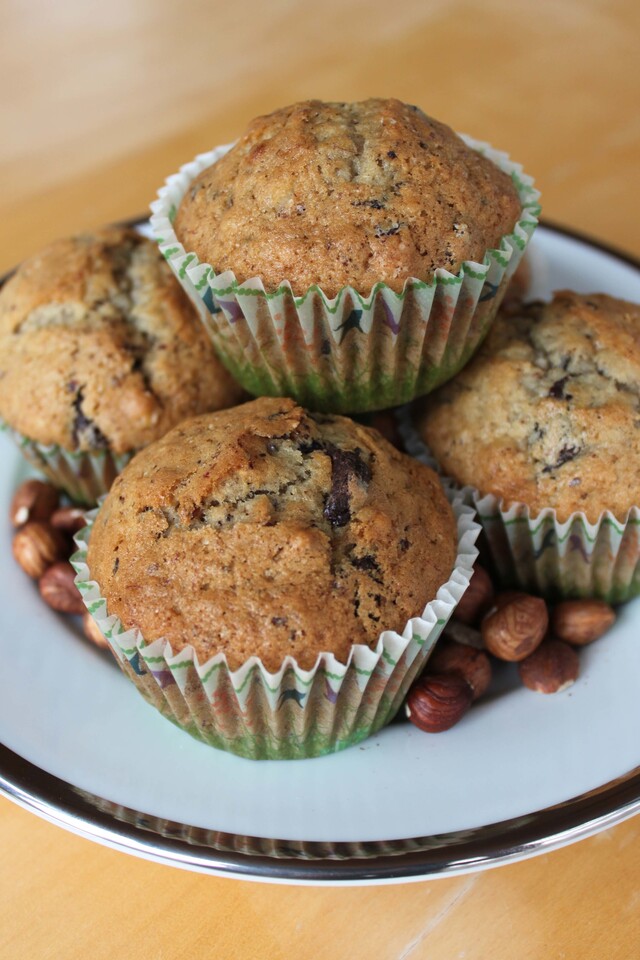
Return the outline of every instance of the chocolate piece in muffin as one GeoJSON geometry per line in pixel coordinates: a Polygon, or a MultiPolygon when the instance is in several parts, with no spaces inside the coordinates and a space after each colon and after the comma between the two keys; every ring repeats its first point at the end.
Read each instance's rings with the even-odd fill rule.
{"type": "Polygon", "coordinates": [[[481,261],[487,249],[498,246],[502,236],[514,230],[522,206],[510,177],[463,141],[448,126],[397,100],[372,99],[358,103],[327,103],[311,101],[295,104],[254,120],[235,147],[195,179],[180,205],[174,228],[183,246],[219,272],[232,269],[240,282],[259,275],[269,290],[288,280],[298,295],[315,283],[331,298],[347,283],[366,294],[381,279],[398,292],[409,277],[430,281],[439,267],[457,274],[464,260],[481,261]]]}
{"type": "Polygon", "coordinates": [[[129,229],[109,228],[98,232],[58,241],[24,263],[0,291],[0,415],[16,430],[41,444],[58,444],[68,451],[90,451],[108,448],[118,454],[142,447],[157,438],[185,417],[238,402],[243,392],[219,362],[197,313],[154,244],[129,229]]]}
{"type": "Polygon", "coordinates": [[[138,627],[148,643],[164,636],[176,651],[192,643],[201,663],[223,650],[232,670],[256,654],[270,671],[278,670],[288,654],[304,669],[313,667],[320,652],[333,652],[339,661],[346,662],[352,643],[375,647],[383,629],[402,631],[410,617],[419,615],[451,573],[456,555],[455,522],[436,475],[422,464],[398,452],[376,432],[342,417],[309,414],[291,400],[262,398],[237,408],[188,420],[136,456],[117,479],[97,518],[90,539],[88,564],[112,615],[116,614],[127,628],[138,627]]]}
{"type": "Polygon", "coordinates": [[[445,474],[460,483],[503,498],[507,502],[525,502],[534,515],[547,506],[555,509],[561,522],[575,511],[584,511],[592,523],[606,509],[623,520],[630,506],[640,504],[640,306],[602,294],[580,295],[566,290],[555,294],[552,302],[526,305],[513,317],[501,312],[478,355],[455,379],[427,398],[417,424],[445,474]]]}

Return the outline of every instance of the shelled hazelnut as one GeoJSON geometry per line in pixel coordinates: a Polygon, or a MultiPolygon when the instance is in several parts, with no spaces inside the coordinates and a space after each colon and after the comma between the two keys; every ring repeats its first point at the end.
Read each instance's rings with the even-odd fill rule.
{"type": "Polygon", "coordinates": [[[452,640],[446,640],[437,645],[429,661],[429,670],[439,674],[455,674],[460,676],[470,685],[474,701],[485,693],[491,683],[492,671],[490,660],[486,653],[452,640]]]}
{"type": "Polygon", "coordinates": [[[103,635],[100,629],[91,615],[85,610],[82,619],[82,624],[84,633],[87,639],[101,649],[110,649],[109,644],[103,635]]]}
{"type": "Polygon", "coordinates": [[[548,627],[548,614],[546,603],[540,598],[524,594],[515,594],[502,603],[498,595],[495,608],[487,614],[481,625],[481,633],[487,650],[500,659],[515,662],[522,660],[533,652],[543,640],[548,627]]]}
{"type": "Polygon", "coordinates": [[[577,600],[561,602],[554,608],[551,619],[551,632],[557,638],[575,646],[581,646],[589,644],[599,638],[615,623],[616,617],[615,610],[605,602],[600,600],[577,600]]]}
{"type": "Polygon", "coordinates": [[[75,584],[75,571],[70,563],[66,560],[55,563],[46,570],[39,580],[39,588],[41,596],[50,607],[59,612],[71,614],[83,614],[85,610],[81,595],[75,584]]]}
{"type": "Polygon", "coordinates": [[[453,612],[453,618],[465,624],[474,624],[492,607],[495,593],[492,581],[486,570],[477,563],[468,587],[453,612]]]}
{"type": "Polygon", "coordinates": [[[14,536],[12,546],[14,558],[25,572],[34,579],[39,579],[51,565],[67,556],[67,546],[65,537],[48,523],[40,521],[30,521],[18,530],[14,536]]]}
{"type": "Polygon", "coordinates": [[[572,685],[578,677],[579,671],[579,659],[575,650],[565,642],[558,640],[551,639],[545,641],[529,656],[518,664],[518,670],[522,681],[525,686],[534,691],[547,694],[559,692],[572,685]]]}
{"type": "Polygon", "coordinates": [[[65,506],[55,510],[50,519],[51,525],[57,529],[71,536],[80,531],[86,525],[85,520],[85,511],[81,508],[73,506],[65,506]]]}
{"type": "Polygon", "coordinates": [[[12,499],[9,513],[11,522],[14,527],[20,527],[30,521],[47,521],[59,505],[59,491],[49,483],[36,479],[30,479],[22,483],[16,490],[12,499]]]}
{"type": "Polygon", "coordinates": [[[452,727],[461,719],[471,706],[473,695],[470,685],[461,676],[454,674],[426,674],[419,678],[410,689],[405,704],[405,712],[410,721],[421,730],[430,733],[444,732],[452,727]]]}

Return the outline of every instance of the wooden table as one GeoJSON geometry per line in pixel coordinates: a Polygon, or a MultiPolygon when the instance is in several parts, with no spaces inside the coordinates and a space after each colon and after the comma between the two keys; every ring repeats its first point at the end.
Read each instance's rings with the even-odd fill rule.
{"type": "MultiPolygon", "coordinates": [[[[27,1],[4,6],[0,53],[0,213],[0,270],[8,268],[52,238],[144,211],[164,177],[201,150],[236,137],[251,116],[301,98],[353,99],[390,94],[418,104],[451,125],[506,149],[538,178],[545,215],[640,255],[639,149],[637,42],[638,8],[634,0],[539,0],[534,4],[506,2],[329,0],[313,5],[297,0],[240,0],[226,5],[197,0],[117,0],[98,6],[76,0],[46,5],[27,1]]],[[[0,805],[0,958],[9,958],[230,958],[337,958],[547,960],[628,960],[640,950],[640,817],[577,845],[522,863],[471,876],[383,888],[314,889],[269,886],[193,874],[138,860],[74,837],[1,800],[0,805]]]]}

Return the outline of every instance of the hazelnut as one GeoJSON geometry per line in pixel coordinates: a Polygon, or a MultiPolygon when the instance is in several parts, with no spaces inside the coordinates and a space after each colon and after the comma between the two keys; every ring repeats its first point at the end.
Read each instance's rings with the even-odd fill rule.
{"type": "Polygon", "coordinates": [[[568,643],[580,646],[588,644],[599,638],[614,624],[616,617],[614,610],[606,602],[599,600],[577,600],[560,602],[553,610],[551,620],[551,631],[555,637],[568,643]]]}
{"type": "Polygon", "coordinates": [[[36,479],[31,479],[22,483],[15,491],[10,508],[10,519],[13,527],[19,527],[32,520],[43,521],[48,520],[59,504],[59,491],[50,484],[36,479]]]}
{"type": "Polygon", "coordinates": [[[499,609],[516,598],[529,596],[522,591],[514,590],[509,590],[507,591],[502,591],[496,595],[493,606],[497,609],[499,609]]]}
{"type": "Polygon", "coordinates": [[[419,678],[410,689],[405,704],[406,715],[414,725],[425,732],[434,733],[442,732],[454,726],[468,710],[471,705],[473,694],[470,686],[463,678],[455,674],[444,675],[428,674],[419,678]]]}
{"type": "Polygon", "coordinates": [[[69,506],[59,508],[51,515],[50,522],[53,527],[71,536],[78,532],[86,525],[85,512],[82,508],[76,507],[69,506]]]}
{"type": "Polygon", "coordinates": [[[82,623],[84,633],[88,640],[101,649],[110,649],[109,643],[105,638],[96,622],[88,611],[83,614],[82,623]]]}
{"type": "Polygon", "coordinates": [[[81,614],[85,612],[85,607],[80,593],[75,584],[75,572],[69,561],[60,561],[49,567],[40,578],[39,583],[40,594],[47,604],[53,609],[59,612],[71,614],[81,614]]]}
{"type": "Polygon", "coordinates": [[[34,579],[39,579],[49,567],[59,560],[64,559],[67,551],[65,538],[60,532],[44,522],[36,521],[30,521],[14,535],[12,547],[14,557],[18,563],[27,574],[34,579]]]}
{"type": "Polygon", "coordinates": [[[470,625],[478,623],[482,617],[492,607],[494,595],[494,588],[488,573],[482,566],[476,565],[468,587],[451,615],[457,620],[465,624],[470,625]]]}
{"type": "Polygon", "coordinates": [[[378,411],[371,415],[370,425],[381,433],[383,437],[400,450],[404,451],[404,446],[395,415],[390,411],[378,411]]]}
{"type": "Polygon", "coordinates": [[[499,606],[495,607],[484,619],[481,626],[482,637],[488,651],[500,659],[510,661],[520,661],[532,653],[542,641],[546,633],[548,625],[548,612],[544,600],[524,594],[516,594],[499,606]]]}
{"type": "Polygon", "coordinates": [[[462,677],[471,688],[474,701],[484,694],[490,685],[492,674],[491,664],[488,656],[483,652],[453,641],[445,641],[437,645],[429,660],[429,668],[438,674],[455,674],[462,677]]]}
{"type": "Polygon", "coordinates": [[[523,684],[531,690],[547,694],[561,691],[573,684],[578,677],[579,669],[579,659],[577,653],[567,644],[561,641],[551,639],[545,641],[529,656],[518,665],[518,670],[523,684]]]}
{"type": "Polygon", "coordinates": [[[450,619],[444,629],[444,637],[478,650],[485,650],[485,645],[479,630],[461,622],[450,619]]]}

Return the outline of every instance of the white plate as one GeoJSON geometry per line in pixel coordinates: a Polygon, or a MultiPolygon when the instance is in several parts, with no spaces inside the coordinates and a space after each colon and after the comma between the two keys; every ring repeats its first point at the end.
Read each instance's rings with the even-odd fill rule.
{"type": "MultiPolygon", "coordinates": [[[[285,882],[363,883],[415,879],[485,867],[528,856],[585,836],[640,811],[640,600],[625,606],[608,637],[581,652],[581,677],[564,693],[544,698],[518,686],[513,669],[505,665],[490,696],[480,702],[458,726],[443,735],[427,736],[406,723],[395,723],[370,740],[336,755],[307,761],[253,762],[211,749],[173,727],[145,703],[107,655],[86,644],[75,622],[52,613],[10,557],[8,520],[2,520],[4,547],[0,552],[0,744],[0,789],[13,799],[53,821],[100,842],[150,858],[208,872],[285,882]]],[[[640,302],[639,265],[550,227],[541,227],[535,236],[531,253],[536,297],[565,286],[585,292],[604,291],[640,302]]],[[[23,469],[17,452],[5,436],[0,439],[0,509],[3,515],[23,469]]]]}

